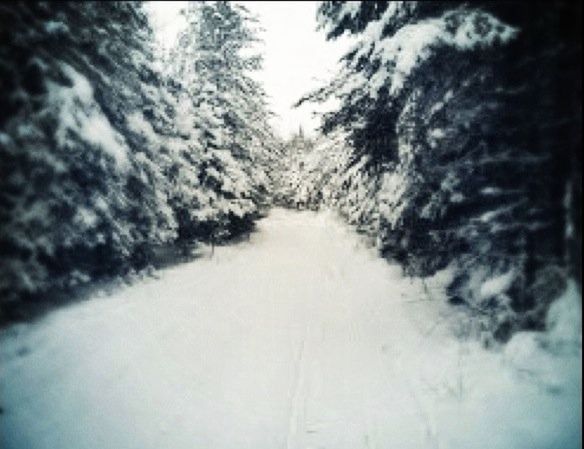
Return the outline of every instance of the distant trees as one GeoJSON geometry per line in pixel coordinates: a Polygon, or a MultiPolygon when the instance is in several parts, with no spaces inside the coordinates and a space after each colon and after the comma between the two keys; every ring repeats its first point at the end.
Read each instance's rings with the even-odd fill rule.
{"type": "Polygon", "coordinates": [[[274,185],[275,189],[274,199],[275,203],[281,206],[295,208],[304,208],[309,207],[312,202],[306,195],[313,193],[318,194],[318,190],[307,181],[306,177],[310,170],[308,166],[310,160],[310,156],[314,150],[314,141],[304,135],[303,129],[299,127],[299,131],[282,143],[281,153],[283,157],[275,164],[274,169],[279,173],[278,182],[274,185]]]}
{"type": "Polygon", "coordinates": [[[245,58],[241,53],[256,41],[244,9],[222,2],[190,5],[197,25],[184,33],[183,41],[193,33],[193,54],[183,56],[183,63],[192,63],[189,79],[176,79],[154,69],[153,35],[140,2],[38,3],[15,2],[0,5],[0,276],[0,308],[5,318],[15,313],[21,300],[37,300],[51,290],[61,290],[102,276],[122,273],[151,264],[155,247],[181,241],[218,240],[248,231],[266,200],[269,180],[263,173],[262,162],[269,158],[271,134],[263,89],[246,74],[259,66],[260,57],[245,58]]]}
{"type": "Polygon", "coordinates": [[[350,150],[346,173],[354,173],[335,203],[352,222],[370,230],[383,254],[400,262],[411,274],[427,276],[451,264],[458,273],[450,287],[451,300],[477,312],[480,327],[493,331],[498,338],[505,339],[516,328],[540,328],[548,304],[561,292],[568,274],[581,278],[581,260],[574,249],[581,248],[581,160],[579,154],[581,139],[581,86],[579,6],[573,3],[466,2],[324,2],[319,9],[319,20],[329,39],[351,32],[358,38],[355,47],[343,58],[344,68],[328,85],[301,100],[323,101],[336,96],[341,106],[323,117],[323,133],[344,133],[350,150]],[[360,200],[342,200],[360,192],[360,200]]]}

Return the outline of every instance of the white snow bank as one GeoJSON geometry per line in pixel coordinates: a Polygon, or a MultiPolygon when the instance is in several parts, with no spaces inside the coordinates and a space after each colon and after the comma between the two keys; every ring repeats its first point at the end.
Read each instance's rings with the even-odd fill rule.
{"type": "Polygon", "coordinates": [[[559,344],[573,344],[581,346],[582,340],[582,295],[577,286],[575,281],[571,280],[564,294],[552,304],[548,312],[547,319],[548,336],[550,343],[559,344]]]}

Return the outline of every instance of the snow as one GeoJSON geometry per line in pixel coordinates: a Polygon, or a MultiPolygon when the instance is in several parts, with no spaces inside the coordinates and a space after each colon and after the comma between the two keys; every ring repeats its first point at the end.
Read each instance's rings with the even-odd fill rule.
{"type": "Polygon", "coordinates": [[[396,170],[391,172],[383,174],[379,195],[379,211],[387,222],[392,228],[396,227],[398,221],[407,205],[407,201],[402,200],[407,187],[407,183],[402,171],[396,170]]]}
{"type": "Polygon", "coordinates": [[[480,288],[480,294],[481,299],[487,299],[498,295],[506,292],[511,286],[516,276],[515,270],[511,269],[505,273],[488,279],[483,282],[480,288]]]}
{"type": "Polygon", "coordinates": [[[429,137],[435,139],[440,139],[444,138],[446,134],[444,130],[440,128],[436,128],[429,131],[429,137]]]}
{"type": "Polygon", "coordinates": [[[347,17],[352,20],[356,16],[360,9],[361,5],[361,1],[345,1],[341,6],[338,16],[339,22],[347,17]]]}
{"type": "Polygon", "coordinates": [[[7,146],[11,143],[12,139],[11,138],[8,134],[1,132],[0,133],[0,144],[7,146]]]}
{"type": "Polygon", "coordinates": [[[45,31],[49,34],[64,34],[68,32],[69,32],[69,27],[65,23],[58,21],[53,21],[51,20],[44,23],[44,27],[45,31]]]}
{"type": "Polygon", "coordinates": [[[564,294],[551,305],[547,317],[547,327],[549,331],[548,336],[557,344],[570,344],[576,342],[581,343],[581,328],[582,324],[581,303],[582,297],[575,282],[570,281],[564,294]]]}
{"type": "Polygon", "coordinates": [[[62,63],[60,68],[73,84],[70,88],[51,82],[46,82],[49,89],[48,104],[59,111],[59,126],[55,134],[57,140],[60,145],[67,146],[74,148],[78,146],[77,142],[70,140],[71,133],[94,145],[111,156],[117,164],[119,168],[124,170],[129,167],[127,147],[123,138],[117,131],[113,129],[100,107],[95,101],[91,84],[87,79],[68,64],[62,63]]]}
{"type": "Polygon", "coordinates": [[[81,224],[84,229],[92,228],[98,223],[98,218],[96,214],[91,210],[87,208],[83,207],[78,207],[75,216],[75,221],[81,224]]]}
{"type": "Polygon", "coordinates": [[[155,132],[152,126],[144,117],[143,112],[137,111],[128,115],[126,119],[130,129],[139,134],[140,134],[149,141],[159,143],[161,139],[155,132]]]}
{"type": "Polygon", "coordinates": [[[453,36],[453,42],[458,48],[465,49],[472,49],[477,46],[491,46],[498,42],[504,44],[515,38],[518,32],[516,28],[504,24],[493,16],[489,14],[479,11],[472,11],[465,17],[453,36]]]}
{"type": "Polygon", "coordinates": [[[369,23],[363,33],[363,41],[354,46],[358,50],[349,69],[346,83],[341,92],[346,93],[361,87],[365,88],[371,98],[376,99],[381,88],[387,86],[391,95],[399,94],[413,71],[432,56],[438,47],[450,47],[462,51],[469,51],[499,44],[503,45],[515,38],[518,33],[517,29],[502,22],[490,14],[483,11],[463,8],[448,11],[440,17],[428,19],[404,25],[393,34],[383,37],[383,31],[388,23],[392,23],[397,15],[405,14],[408,4],[392,3],[378,20],[369,23]],[[363,56],[379,61],[381,65],[369,78],[362,76],[359,70],[354,70],[363,56]]]}
{"type": "Polygon", "coordinates": [[[204,253],[198,260],[161,271],[132,285],[62,309],[33,324],[12,326],[1,333],[0,386],[1,391],[0,446],[4,448],[115,448],[119,449],[244,448],[421,448],[461,449],[478,448],[509,449],[581,447],[581,343],[580,302],[574,286],[551,308],[549,333],[520,333],[502,350],[485,350],[475,341],[464,337],[465,320],[440,300],[450,272],[442,272],[428,280],[426,290],[419,280],[404,278],[399,267],[387,263],[331,214],[274,210],[258,226],[250,241],[204,253]],[[571,347],[570,351],[552,351],[544,343],[553,337],[571,347]]]}

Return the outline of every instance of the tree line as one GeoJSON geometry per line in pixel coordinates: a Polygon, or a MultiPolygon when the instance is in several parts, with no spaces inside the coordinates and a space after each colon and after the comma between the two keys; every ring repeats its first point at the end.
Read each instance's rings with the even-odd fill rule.
{"type": "Polygon", "coordinates": [[[349,33],[356,43],[342,58],[340,71],[332,80],[298,101],[323,102],[335,98],[339,105],[322,116],[321,133],[296,168],[298,182],[288,201],[308,208],[333,207],[374,240],[381,254],[400,263],[408,274],[427,277],[449,266],[454,274],[448,289],[449,301],[470,311],[477,330],[504,341],[517,329],[542,329],[549,304],[564,290],[568,278],[575,278],[581,286],[581,4],[574,2],[440,2],[393,1],[350,2],[324,1],[318,11],[319,26],[330,40],[349,33]]]}
{"type": "Polygon", "coordinates": [[[408,275],[426,277],[450,267],[449,302],[470,312],[477,330],[504,341],[517,329],[542,329],[549,304],[561,293],[570,277],[581,283],[581,5],[575,2],[419,2],[413,1],[321,2],[317,19],[328,40],[350,33],[356,43],[341,60],[341,69],[331,81],[302,98],[299,103],[336,100],[338,106],[323,115],[320,133],[311,139],[300,133],[283,146],[270,127],[266,94],[252,74],[261,68],[257,21],[240,3],[222,2],[189,2],[183,13],[187,25],[172,48],[161,56],[141,2],[16,2],[0,4],[0,307],[3,320],[18,316],[21,304],[43,302],[52,291],[66,291],[94,280],[141,270],[155,261],[160,249],[200,242],[216,244],[251,231],[254,222],[272,203],[298,208],[333,207],[374,242],[382,255],[401,264],[408,275]]]}
{"type": "Polygon", "coordinates": [[[0,307],[3,320],[18,316],[21,304],[45,301],[51,291],[62,291],[98,279],[143,269],[154,261],[158,248],[190,242],[217,243],[249,231],[268,203],[271,180],[266,169],[275,137],[268,123],[269,114],[263,88],[250,75],[261,67],[261,57],[253,48],[258,39],[255,20],[245,7],[226,2],[191,3],[184,13],[188,23],[163,71],[154,64],[158,49],[142,2],[10,2],[0,5],[0,307]]]}

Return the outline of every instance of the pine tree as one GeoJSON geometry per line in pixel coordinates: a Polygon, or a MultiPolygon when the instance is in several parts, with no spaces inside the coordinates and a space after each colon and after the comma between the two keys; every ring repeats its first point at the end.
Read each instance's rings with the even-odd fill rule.
{"type": "MultiPolygon", "coordinates": [[[[319,11],[320,22],[330,39],[350,32],[358,38],[355,46],[344,58],[344,68],[331,83],[302,100],[320,101],[337,96],[341,107],[324,116],[322,129],[327,134],[339,129],[346,133],[352,152],[351,169],[357,181],[346,194],[348,198],[361,192],[355,199],[338,202],[355,223],[369,222],[369,232],[376,236],[381,252],[401,262],[411,274],[427,276],[455,262],[459,273],[450,290],[454,302],[467,304],[499,338],[507,338],[514,328],[541,326],[548,303],[561,292],[566,270],[566,211],[561,209],[568,182],[568,199],[579,195],[574,183],[579,171],[568,168],[582,135],[576,123],[581,114],[568,93],[578,91],[580,47],[574,34],[578,7],[564,3],[527,8],[525,4],[481,2],[469,5],[463,2],[324,2],[319,11]],[[500,279],[497,292],[482,287],[491,279],[500,279]]],[[[579,228],[569,237],[580,242],[579,228]]],[[[572,257],[574,266],[580,267],[579,259],[572,257]]]]}
{"type": "Polygon", "coordinates": [[[3,93],[0,102],[0,154],[2,174],[0,181],[0,245],[1,249],[0,288],[4,313],[24,298],[37,298],[53,289],[66,288],[97,277],[121,273],[148,263],[148,248],[172,240],[175,234],[175,220],[167,203],[168,183],[164,175],[166,156],[144,137],[144,129],[151,130],[158,82],[151,68],[151,30],[139,3],[76,4],[63,3],[13,3],[0,6],[0,28],[2,35],[0,77],[3,93]]]}
{"type": "Polygon", "coordinates": [[[260,85],[250,77],[250,73],[261,68],[261,58],[257,55],[247,55],[246,51],[258,42],[255,33],[255,22],[244,7],[226,2],[191,2],[186,10],[188,28],[180,36],[175,54],[180,53],[174,72],[187,82],[185,86],[193,106],[193,120],[202,150],[199,168],[199,178],[202,189],[197,219],[203,237],[214,242],[249,230],[258,212],[258,207],[267,192],[268,180],[261,166],[270,150],[267,146],[276,141],[269,125],[265,93],[260,85]]]}

